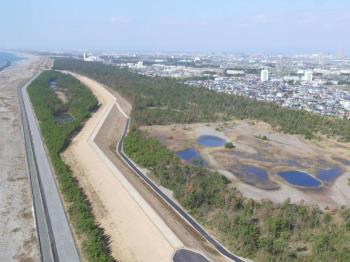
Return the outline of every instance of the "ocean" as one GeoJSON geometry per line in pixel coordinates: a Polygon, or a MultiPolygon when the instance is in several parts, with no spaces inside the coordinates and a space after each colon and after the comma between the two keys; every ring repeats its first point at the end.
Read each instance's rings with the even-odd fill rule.
{"type": "Polygon", "coordinates": [[[20,60],[22,60],[23,59],[17,56],[15,55],[17,54],[6,52],[1,52],[0,50],[0,68],[4,66],[5,64],[6,66],[6,63],[10,61],[11,63],[11,64],[20,60]]]}

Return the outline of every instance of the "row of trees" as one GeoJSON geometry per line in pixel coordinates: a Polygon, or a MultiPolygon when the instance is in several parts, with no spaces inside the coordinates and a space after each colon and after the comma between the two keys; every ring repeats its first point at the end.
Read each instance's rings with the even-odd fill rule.
{"type": "Polygon", "coordinates": [[[273,103],[263,102],[243,97],[214,92],[202,88],[190,87],[175,79],[142,76],[124,69],[120,69],[113,66],[94,62],[88,63],[72,59],[55,59],[54,68],[74,71],[88,76],[117,90],[133,104],[132,118],[137,126],[144,125],[201,122],[227,120],[235,118],[260,120],[268,123],[284,132],[294,134],[301,134],[310,139],[318,133],[337,137],[344,141],[350,141],[350,121],[333,117],[327,117],[305,111],[283,108],[273,103]]]}
{"type": "Polygon", "coordinates": [[[94,216],[91,211],[89,202],[79,186],[78,182],[72,175],[71,171],[61,158],[60,154],[65,147],[69,144],[72,134],[81,127],[82,124],[98,106],[97,100],[90,91],[78,81],[72,77],[55,71],[46,71],[39,76],[28,88],[29,95],[35,111],[48,151],[49,155],[55,171],[60,190],[67,204],[69,217],[75,230],[82,240],[83,250],[84,257],[90,261],[115,261],[110,254],[108,239],[95,221],[94,216]],[[55,93],[50,89],[49,84],[53,80],[57,81],[57,85],[64,91],[68,99],[67,103],[63,104],[57,97],[55,93]],[[74,120],[70,122],[60,123],[56,121],[55,116],[58,112],[66,112],[74,115],[74,120]]]}

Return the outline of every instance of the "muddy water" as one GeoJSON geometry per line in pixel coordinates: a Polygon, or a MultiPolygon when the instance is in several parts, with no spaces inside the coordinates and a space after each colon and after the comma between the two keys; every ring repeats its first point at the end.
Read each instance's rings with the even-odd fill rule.
{"type": "Polygon", "coordinates": [[[198,151],[193,148],[190,148],[185,150],[176,152],[176,155],[181,159],[187,162],[188,163],[203,167],[208,167],[208,163],[204,160],[198,151]]]}

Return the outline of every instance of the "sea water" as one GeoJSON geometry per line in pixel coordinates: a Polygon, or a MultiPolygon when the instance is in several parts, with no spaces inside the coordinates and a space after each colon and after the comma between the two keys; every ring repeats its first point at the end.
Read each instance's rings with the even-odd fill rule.
{"type": "Polygon", "coordinates": [[[17,56],[13,53],[3,52],[0,51],[0,68],[4,66],[5,64],[6,66],[6,63],[10,61],[12,63],[16,62],[17,61],[21,60],[21,58],[17,56]]]}

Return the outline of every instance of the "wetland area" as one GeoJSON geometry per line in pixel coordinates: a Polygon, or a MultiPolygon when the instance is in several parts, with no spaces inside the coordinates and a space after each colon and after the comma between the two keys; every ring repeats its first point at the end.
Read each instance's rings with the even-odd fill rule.
{"type": "Polygon", "coordinates": [[[172,150],[185,162],[220,172],[230,181],[229,186],[236,187],[246,196],[256,199],[268,199],[279,203],[289,197],[293,202],[304,202],[312,204],[318,203],[321,207],[337,207],[343,205],[349,205],[350,199],[348,180],[350,171],[350,143],[343,143],[324,137],[312,140],[308,140],[296,135],[283,134],[264,123],[242,120],[232,122],[196,124],[183,124],[167,126],[149,126],[141,128],[151,136],[156,138],[172,150]],[[233,148],[227,148],[227,143],[233,143],[233,148]]]}

